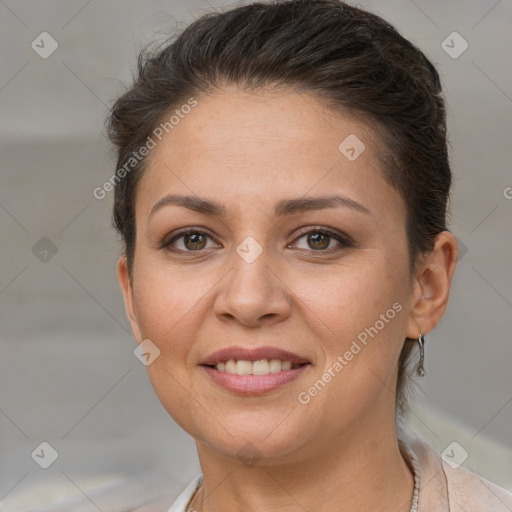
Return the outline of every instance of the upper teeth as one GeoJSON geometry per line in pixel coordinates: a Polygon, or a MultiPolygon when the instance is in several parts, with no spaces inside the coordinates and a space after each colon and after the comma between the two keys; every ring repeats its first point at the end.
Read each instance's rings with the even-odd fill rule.
{"type": "Polygon", "coordinates": [[[214,366],[217,370],[232,374],[245,375],[264,375],[270,373],[275,373],[284,370],[290,370],[293,364],[289,361],[282,361],[278,359],[271,359],[269,360],[265,359],[254,361],[229,359],[227,362],[219,362],[214,366]]]}

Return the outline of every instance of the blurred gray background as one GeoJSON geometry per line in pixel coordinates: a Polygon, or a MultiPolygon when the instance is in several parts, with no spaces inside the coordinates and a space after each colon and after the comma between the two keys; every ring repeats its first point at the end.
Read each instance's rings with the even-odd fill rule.
{"type": "MultiPolygon", "coordinates": [[[[129,85],[139,49],[154,38],[161,39],[206,12],[237,4],[210,0],[44,0],[0,0],[0,223],[2,238],[0,249],[0,511],[7,512],[32,510],[121,511],[167,492],[167,506],[199,470],[193,440],[172,421],[155,397],[143,365],[132,355],[136,345],[131,335],[115,271],[120,246],[110,225],[111,195],[98,201],[91,192],[113,174],[115,164],[104,135],[104,115],[114,99],[129,85]],[[58,459],[47,469],[42,469],[30,455],[45,440],[58,452],[58,459]]],[[[426,356],[427,376],[419,381],[422,390],[408,416],[412,425],[441,452],[455,440],[469,453],[463,465],[512,490],[512,146],[511,142],[512,114],[512,2],[508,0],[382,0],[353,3],[383,16],[424,51],[440,71],[448,104],[448,123],[454,179],[451,228],[460,241],[461,252],[448,310],[438,327],[427,337],[426,356]]]]}

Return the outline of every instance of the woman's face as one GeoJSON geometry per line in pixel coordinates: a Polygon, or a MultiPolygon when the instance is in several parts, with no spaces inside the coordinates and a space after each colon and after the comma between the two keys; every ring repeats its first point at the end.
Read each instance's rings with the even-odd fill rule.
{"type": "MultiPolygon", "coordinates": [[[[153,149],[136,194],[136,246],[131,287],[123,258],[117,267],[136,341],[149,339],[161,353],[148,367],[149,376],[162,405],[178,423],[201,443],[225,455],[235,455],[250,442],[262,457],[291,460],[336,442],[343,442],[356,432],[378,431],[394,420],[395,388],[398,357],[405,338],[420,334],[410,312],[417,291],[409,271],[404,200],[382,177],[374,139],[367,125],[326,110],[313,96],[290,93],[255,93],[225,89],[210,96],[196,97],[198,103],[153,149]],[[214,352],[236,346],[247,349],[270,347],[288,351],[309,362],[299,369],[277,371],[274,361],[270,376],[238,376],[203,366],[214,352]],[[202,212],[169,202],[150,212],[157,203],[169,194],[218,203],[223,212],[202,212]],[[304,200],[339,196],[323,208],[304,200]],[[182,236],[183,228],[193,229],[197,234],[182,236]]],[[[258,362],[263,373],[271,369],[258,362]]],[[[235,371],[248,367],[242,362],[235,371]]]]}

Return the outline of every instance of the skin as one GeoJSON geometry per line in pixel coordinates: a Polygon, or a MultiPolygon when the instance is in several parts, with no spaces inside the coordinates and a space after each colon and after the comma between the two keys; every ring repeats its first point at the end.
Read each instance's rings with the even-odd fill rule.
{"type": "Polygon", "coordinates": [[[398,448],[395,420],[395,395],[398,358],[404,339],[430,333],[445,311],[457,258],[457,239],[447,231],[437,237],[434,250],[428,254],[414,275],[409,274],[404,200],[384,181],[377,156],[378,140],[364,122],[329,110],[314,96],[287,91],[246,92],[227,87],[207,96],[196,96],[199,104],[153,149],[136,194],[136,246],[132,279],[124,256],[118,260],[118,275],[135,341],[150,339],[160,350],[160,356],[146,369],[162,405],[180,426],[195,438],[205,483],[191,504],[197,511],[267,511],[408,511],[412,503],[413,477],[398,448]],[[236,344],[251,347],[271,345],[297,353],[311,361],[311,366],[300,378],[261,396],[240,396],[217,386],[197,365],[210,353],[236,344]],[[311,387],[349,348],[360,332],[372,326],[396,301],[403,307],[308,404],[300,404],[296,396],[311,387]],[[274,204],[283,199],[335,194],[351,197],[370,211],[368,215],[345,206],[302,212],[282,218],[272,216],[274,204]],[[166,206],[149,217],[152,206],[168,193],[193,195],[222,202],[228,211],[225,217],[202,214],[177,205],[166,206]],[[191,242],[182,237],[172,244],[184,254],[167,252],[158,245],[185,226],[210,230],[213,234],[191,242]],[[352,248],[327,237],[324,247],[297,230],[324,226],[353,238],[352,248]],[[350,134],[356,134],[367,148],[355,161],[349,161],[337,147],[350,134]],[[253,236],[264,252],[250,265],[235,250],[247,236],[253,236]],[[246,466],[236,453],[250,441],[261,457],[255,466],[246,466]]]}

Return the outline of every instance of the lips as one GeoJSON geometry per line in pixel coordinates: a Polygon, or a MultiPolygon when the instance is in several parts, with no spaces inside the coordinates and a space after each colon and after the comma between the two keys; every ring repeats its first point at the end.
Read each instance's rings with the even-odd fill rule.
{"type": "Polygon", "coordinates": [[[308,359],[295,353],[274,347],[269,346],[250,349],[239,346],[232,346],[216,351],[205,358],[200,364],[204,366],[213,366],[220,362],[224,362],[231,359],[235,360],[256,361],[266,359],[278,359],[284,361],[289,361],[294,364],[298,364],[311,363],[308,359]]]}
{"type": "Polygon", "coordinates": [[[240,375],[223,372],[209,366],[201,365],[200,368],[212,382],[221,388],[237,395],[245,396],[256,395],[254,396],[270,393],[300,378],[309,371],[312,365],[305,363],[294,369],[285,370],[264,375],[240,375]]]}
{"type": "Polygon", "coordinates": [[[307,358],[289,351],[268,346],[249,349],[241,346],[231,346],[214,352],[205,358],[199,365],[202,371],[217,385],[229,391],[239,395],[259,395],[271,392],[297,379],[310,369],[312,365],[307,358]]]}

